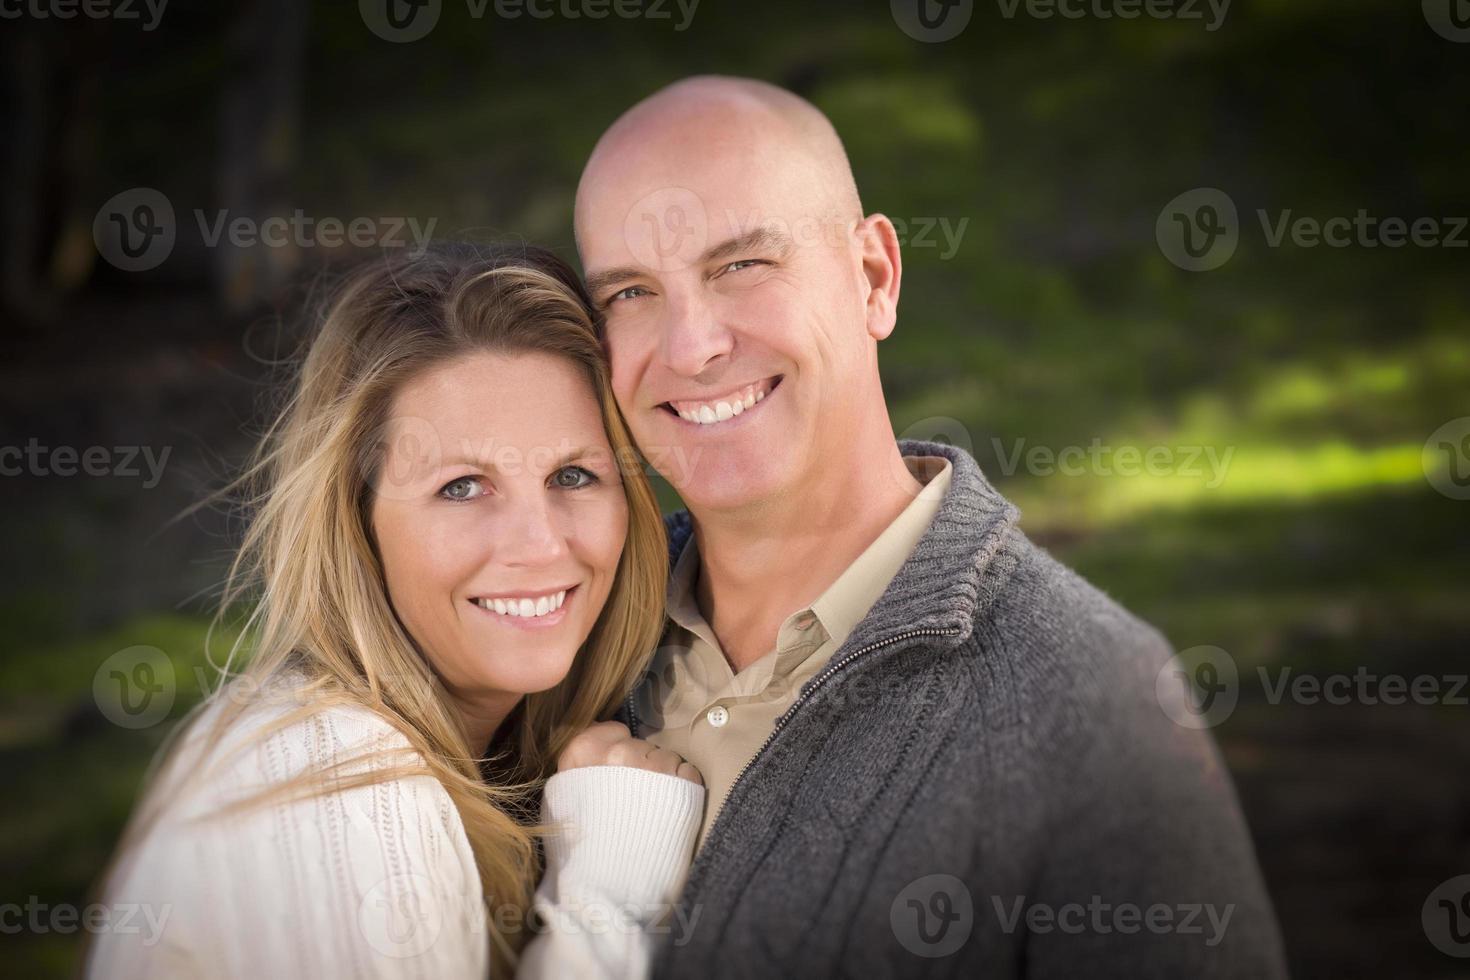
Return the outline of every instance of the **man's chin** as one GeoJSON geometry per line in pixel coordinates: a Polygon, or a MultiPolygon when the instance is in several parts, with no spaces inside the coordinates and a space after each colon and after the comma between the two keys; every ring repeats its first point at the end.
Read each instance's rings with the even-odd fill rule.
{"type": "Polygon", "coordinates": [[[770,465],[771,460],[763,460],[764,464],[753,462],[749,465],[733,464],[699,473],[697,479],[674,485],[687,507],[694,512],[738,511],[758,507],[764,503],[790,497],[792,480],[784,479],[777,468],[770,465]]]}

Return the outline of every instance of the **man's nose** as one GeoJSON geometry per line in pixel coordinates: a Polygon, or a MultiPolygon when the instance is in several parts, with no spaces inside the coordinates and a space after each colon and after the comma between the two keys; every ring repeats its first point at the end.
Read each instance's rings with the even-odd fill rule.
{"type": "Polygon", "coordinates": [[[663,332],[663,359],[669,370],[681,376],[692,377],[702,374],[717,358],[729,354],[733,348],[733,335],[721,322],[716,311],[698,289],[686,290],[671,290],[664,308],[666,320],[663,332]]]}

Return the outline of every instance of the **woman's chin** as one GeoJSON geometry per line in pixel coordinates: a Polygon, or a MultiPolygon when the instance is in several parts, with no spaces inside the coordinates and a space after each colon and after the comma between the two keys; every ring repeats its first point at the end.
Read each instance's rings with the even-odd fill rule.
{"type": "Polygon", "coordinates": [[[542,650],[536,655],[518,659],[514,662],[500,665],[493,675],[485,678],[489,685],[500,691],[522,695],[536,694],[549,690],[561,682],[570,671],[575,655],[575,650],[564,655],[542,650]]]}

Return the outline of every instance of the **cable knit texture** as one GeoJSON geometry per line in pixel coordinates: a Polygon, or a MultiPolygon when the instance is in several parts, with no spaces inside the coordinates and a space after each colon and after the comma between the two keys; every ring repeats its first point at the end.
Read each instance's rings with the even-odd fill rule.
{"type": "Polygon", "coordinates": [[[548,869],[563,871],[547,877],[558,900],[581,898],[619,901],[643,907],[668,903],[677,895],[688,869],[706,791],[700,785],[675,776],[618,766],[595,766],[569,770],[552,777],[545,787],[543,819],[559,829],[544,841],[548,869]]]}
{"type": "MultiPolygon", "coordinates": [[[[1233,787],[1210,734],[1174,724],[1156,701],[1155,680],[1172,655],[1163,637],[1030,542],[1018,527],[1018,511],[989,485],[971,456],[947,444],[903,441],[904,455],[945,455],[955,467],[952,485],[934,522],[888,588],[822,673],[814,677],[736,785],[696,857],[680,904],[702,911],[690,936],[660,945],[654,976],[711,978],[784,976],[1106,978],[1273,978],[1285,975],[1279,932],[1233,787]]],[[[677,557],[692,529],[686,512],[668,517],[671,555],[677,557]]],[[[622,716],[638,731],[637,698],[630,698],[622,716]]]]}
{"type": "Polygon", "coordinates": [[[545,840],[547,870],[536,899],[536,909],[546,931],[527,948],[517,971],[517,977],[640,979],[646,977],[657,939],[662,935],[684,936],[691,926],[683,910],[671,907],[688,870],[706,794],[702,786],[675,776],[618,766],[593,766],[559,772],[548,781],[544,792],[543,819],[560,830],[545,840]]]}
{"type": "MultiPolygon", "coordinates": [[[[225,980],[352,978],[483,980],[489,972],[489,943],[481,885],[460,816],[440,782],[429,776],[392,779],[369,786],[252,808],[222,817],[220,807],[301,773],[379,750],[406,750],[387,762],[354,764],[347,771],[412,762],[406,737],[365,708],[332,707],[257,740],[261,728],[297,704],[289,695],[253,707],[205,759],[196,727],[181,748],[182,773],[201,776],[181,788],[172,780],[159,798],[168,801],[160,821],[120,870],[106,901],[141,907],[134,932],[114,931],[98,935],[88,974],[100,980],[179,978],[225,980]]],[[[576,976],[641,977],[648,970],[650,914],[625,914],[616,927],[590,917],[606,909],[638,909],[676,893],[688,866],[705,790],[684,780],[624,767],[598,767],[561,773],[548,780],[546,818],[569,825],[548,848],[547,874],[535,898],[547,931],[530,941],[517,976],[557,978],[576,976]]]]}
{"type": "MultiPolygon", "coordinates": [[[[159,936],[107,934],[99,937],[90,972],[96,978],[204,977],[249,980],[260,977],[479,978],[487,975],[489,951],[480,882],[458,812],[437,780],[427,776],[397,779],[304,799],[270,803],[221,817],[220,807],[305,772],[380,750],[408,749],[407,739],[365,708],[333,707],[257,740],[256,733],[296,705],[284,697],[254,706],[205,759],[198,727],[180,749],[189,783],[160,789],[167,807],[111,889],[109,902],[144,903],[167,915],[159,936]]],[[[355,764],[349,772],[412,760],[402,754],[395,761],[355,764]]]]}

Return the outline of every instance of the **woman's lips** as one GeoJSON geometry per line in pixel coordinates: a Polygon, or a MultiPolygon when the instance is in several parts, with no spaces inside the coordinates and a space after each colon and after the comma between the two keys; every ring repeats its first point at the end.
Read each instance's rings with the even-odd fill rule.
{"type": "Polygon", "coordinates": [[[567,617],[568,609],[578,596],[580,586],[574,586],[567,590],[562,604],[555,610],[539,616],[520,616],[498,612],[493,608],[487,608],[475,599],[468,600],[473,607],[496,622],[500,624],[520,629],[534,631],[551,629],[563,622],[567,617]]]}

